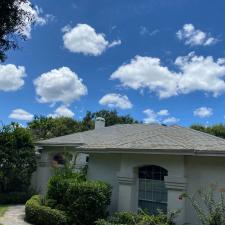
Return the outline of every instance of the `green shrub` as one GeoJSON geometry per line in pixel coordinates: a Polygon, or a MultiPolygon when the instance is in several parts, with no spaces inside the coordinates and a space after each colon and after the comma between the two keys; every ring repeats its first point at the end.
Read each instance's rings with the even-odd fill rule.
{"type": "Polygon", "coordinates": [[[68,218],[65,212],[45,206],[41,205],[41,197],[37,195],[36,195],[26,202],[25,209],[26,217],[25,219],[29,222],[36,225],[68,225],[68,218]]]}
{"type": "Polygon", "coordinates": [[[52,207],[57,207],[57,205],[63,205],[65,201],[64,198],[65,194],[71,183],[76,182],[80,182],[85,181],[85,176],[84,178],[83,174],[77,173],[71,173],[70,171],[63,169],[62,170],[62,171],[57,170],[55,175],[50,178],[48,185],[47,194],[46,199],[51,201],[50,205],[47,202],[47,206],[48,205],[52,207]],[[54,204],[53,202],[54,200],[54,204]]]}
{"type": "Polygon", "coordinates": [[[76,225],[92,225],[98,219],[107,217],[107,208],[110,203],[111,191],[111,187],[103,182],[85,181],[87,182],[78,182],[70,183],[69,187],[66,192],[64,198],[65,201],[63,205],[65,206],[68,213],[74,221],[76,225]]]}
{"type": "Polygon", "coordinates": [[[4,193],[0,193],[0,204],[23,204],[31,197],[33,193],[28,191],[29,192],[16,192],[4,193]]]}
{"type": "Polygon", "coordinates": [[[97,219],[101,218],[105,218],[107,215],[107,208],[110,203],[111,191],[111,187],[108,185],[102,182],[86,181],[84,174],[80,173],[76,173],[72,172],[70,168],[62,168],[64,169],[57,170],[54,176],[50,178],[46,197],[45,201],[45,205],[55,209],[61,210],[66,212],[67,214],[76,225],[90,225],[94,224],[97,219]]]}
{"type": "Polygon", "coordinates": [[[177,214],[177,212],[166,214],[159,213],[158,215],[150,215],[146,213],[142,212],[143,213],[136,214],[128,212],[119,212],[121,213],[117,213],[113,216],[107,219],[108,220],[101,219],[96,222],[96,225],[175,225],[175,223],[173,221],[177,214]]]}

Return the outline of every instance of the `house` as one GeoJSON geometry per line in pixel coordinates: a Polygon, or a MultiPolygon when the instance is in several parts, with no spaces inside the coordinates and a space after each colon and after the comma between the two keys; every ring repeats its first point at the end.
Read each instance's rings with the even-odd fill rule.
{"type": "Polygon", "coordinates": [[[38,142],[37,144],[41,151],[41,155],[37,172],[36,181],[38,189],[44,191],[48,179],[51,174],[51,163],[57,159],[60,164],[60,153],[67,151],[72,153],[74,162],[76,162],[76,156],[82,156],[81,163],[88,154],[89,158],[88,167],[88,178],[92,180],[101,180],[109,183],[113,186],[110,212],[121,211],[132,211],[137,212],[139,208],[148,209],[151,213],[155,213],[158,208],[165,212],[180,208],[181,213],[178,219],[178,225],[187,222],[193,225],[197,224],[195,214],[189,202],[178,197],[184,192],[195,193],[200,187],[213,183],[217,183],[219,187],[225,187],[225,140],[211,135],[187,128],[176,126],[166,126],[155,124],[132,124],[116,125],[108,127],[104,127],[104,119],[97,117],[95,130],[88,131],[64,136],[38,142]],[[84,152],[86,155],[79,154],[84,152]]]}

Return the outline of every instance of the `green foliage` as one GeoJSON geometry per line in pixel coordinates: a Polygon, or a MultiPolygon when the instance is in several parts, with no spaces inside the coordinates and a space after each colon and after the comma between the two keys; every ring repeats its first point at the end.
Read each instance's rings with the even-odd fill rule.
{"type": "Polygon", "coordinates": [[[46,139],[65,135],[81,131],[79,122],[71,118],[65,117],[59,117],[55,118],[49,117],[39,116],[35,116],[34,120],[28,123],[28,128],[31,132],[35,140],[46,139]]]}
{"type": "Polygon", "coordinates": [[[20,4],[28,2],[28,0],[1,0],[0,3],[0,19],[1,23],[0,30],[0,61],[4,61],[6,57],[5,52],[10,49],[14,49],[18,47],[16,37],[19,37],[23,39],[27,38],[23,35],[23,33],[22,32],[26,26],[28,20],[32,22],[34,18],[32,14],[31,13],[24,10],[19,7],[20,4]]]}
{"type": "Polygon", "coordinates": [[[26,215],[25,220],[35,225],[68,225],[68,219],[66,213],[62,211],[55,209],[49,208],[51,207],[43,206],[41,203],[41,197],[36,195],[37,196],[33,196],[30,200],[28,200],[25,206],[25,211],[26,215]]]}
{"type": "Polygon", "coordinates": [[[7,126],[3,126],[0,131],[0,193],[20,192],[24,192],[28,191],[30,185],[31,175],[35,171],[36,167],[36,159],[34,147],[31,136],[28,130],[19,126],[18,124],[13,124],[13,123],[7,126]]]}
{"type": "Polygon", "coordinates": [[[31,191],[27,191],[25,192],[14,192],[4,193],[0,193],[0,204],[23,204],[32,196],[33,192],[31,191]]]}
{"type": "Polygon", "coordinates": [[[46,204],[52,207],[57,208],[61,208],[62,210],[64,203],[65,205],[65,194],[72,182],[80,182],[85,181],[85,176],[84,178],[83,174],[78,173],[74,173],[69,170],[69,169],[62,168],[57,170],[55,175],[50,178],[48,185],[47,194],[46,198],[47,200],[46,204]],[[50,205],[49,203],[50,200],[50,205]]]}
{"type": "Polygon", "coordinates": [[[200,220],[203,225],[225,225],[225,200],[224,191],[223,189],[218,191],[217,190],[216,185],[211,185],[210,187],[201,189],[193,196],[188,195],[190,194],[183,194],[183,197],[188,199],[191,203],[196,212],[196,213],[200,220]]]}
{"type": "Polygon", "coordinates": [[[65,205],[68,212],[75,224],[80,225],[93,225],[95,221],[99,218],[105,218],[107,215],[107,207],[110,203],[111,191],[111,187],[103,182],[85,181],[87,182],[74,182],[70,184],[68,189],[65,194],[65,201],[63,205],[65,205]]]}
{"type": "Polygon", "coordinates": [[[177,215],[178,212],[169,213],[168,215],[161,213],[158,214],[160,215],[150,215],[146,213],[142,212],[138,214],[136,214],[128,212],[119,212],[121,213],[117,213],[111,217],[108,218],[108,220],[105,220],[101,219],[96,222],[96,225],[175,225],[175,223],[173,221],[177,215]]]}
{"type": "Polygon", "coordinates": [[[191,126],[191,128],[199,131],[204,132],[209,134],[214,135],[218,137],[225,138],[225,125],[221,124],[218,124],[206,127],[202,125],[195,124],[191,126]]]}
{"type": "Polygon", "coordinates": [[[35,116],[34,120],[28,123],[28,128],[31,132],[35,140],[46,139],[65,135],[78,132],[94,129],[94,121],[96,117],[101,117],[105,118],[106,122],[106,126],[110,126],[116,124],[124,124],[137,123],[130,115],[122,116],[118,115],[117,111],[114,111],[102,110],[97,112],[92,113],[88,111],[83,119],[84,120],[79,121],[72,119],[74,118],[60,117],[55,118],[40,116],[35,116]]]}
{"type": "Polygon", "coordinates": [[[101,117],[105,118],[106,126],[111,126],[117,124],[129,124],[138,123],[138,121],[134,120],[130,115],[120,116],[119,116],[117,111],[115,110],[110,111],[108,110],[103,110],[96,112],[92,113],[92,118],[101,117]]]}
{"type": "Polygon", "coordinates": [[[73,173],[69,170],[63,170],[59,171],[52,177],[51,177],[48,185],[47,196],[46,194],[45,204],[53,208],[62,210],[66,211],[72,221],[77,225],[93,225],[95,221],[99,218],[105,218],[107,214],[107,207],[110,203],[111,191],[111,187],[103,182],[86,181],[84,175],[77,173],[73,173]]]}

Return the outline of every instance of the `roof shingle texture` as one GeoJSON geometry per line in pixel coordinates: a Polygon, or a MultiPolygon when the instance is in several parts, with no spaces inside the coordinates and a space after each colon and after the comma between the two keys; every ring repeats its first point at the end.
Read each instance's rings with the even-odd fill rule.
{"type": "Polygon", "coordinates": [[[122,125],[115,125],[108,127],[101,128],[94,130],[76,133],[69,135],[53,138],[47,140],[39,141],[37,144],[42,146],[47,145],[68,145],[75,146],[80,149],[119,149],[126,150],[126,149],[133,150],[131,149],[140,150],[158,150],[156,149],[165,150],[178,150],[215,151],[225,151],[225,139],[220,138],[201,132],[191,129],[178,126],[166,126],[154,124],[124,124],[122,125]]]}

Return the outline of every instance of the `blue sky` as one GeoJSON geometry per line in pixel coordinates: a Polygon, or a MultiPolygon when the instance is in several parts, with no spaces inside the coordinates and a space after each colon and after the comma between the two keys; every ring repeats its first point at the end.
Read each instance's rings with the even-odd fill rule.
{"type": "Polygon", "coordinates": [[[184,126],[188,126],[194,123],[211,124],[224,122],[225,70],[225,40],[224,19],[225,2],[221,0],[210,1],[196,0],[139,0],[125,0],[121,1],[103,0],[92,1],[88,0],[72,0],[62,1],[36,0],[31,2],[35,7],[36,25],[29,31],[29,24],[25,30],[28,40],[20,43],[21,49],[9,52],[7,60],[0,65],[0,91],[1,119],[5,124],[14,121],[25,123],[31,119],[33,115],[72,116],[77,119],[82,118],[87,110],[94,111],[105,109],[117,109],[120,114],[129,114],[139,120],[146,122],[161,122],[170,124],[177,123],[184,126]]]}

